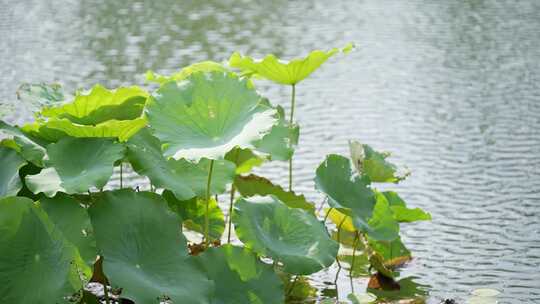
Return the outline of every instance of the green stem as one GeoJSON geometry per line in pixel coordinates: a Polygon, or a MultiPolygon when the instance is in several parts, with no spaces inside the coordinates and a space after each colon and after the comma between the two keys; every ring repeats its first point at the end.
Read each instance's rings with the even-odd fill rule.
{"type": "MultiPolygon", "coordinates": [[[[289,128],[292,128],[294,121],[295,100],[295,95],[296,90],[295,88],[295,84],[293,84],[292,87],[291,102],[290,117],[289,124],[289,128]]],[[[292,154],[289,160],[289,191],[292,191],[293,175],[293,156],[292,154]]],[[[293,144],[291,139],[289,142],[289,147],[292,149],[293,144]]]]}
{"type": "Polygon", "coordinates": [[[331,207],[327,212],[324,218],[323,223],[326,223],[326,221],[329,215],[333,210],[333,207],[331,207]]]}
{"type": "Polygon", "coordinates": [[[214,160],[211,160],[208,175],[207,187],[206,192],[206,206],[205,219],[204,240],[205,246],[208,247],[209,233],[209,207],[211,196],[210,191],[212,176],[213,168],[214,164],[214,160]]]}
{"type": "Polygon", "coordinates": [[[235,187],[234,182],[231,187],[230,202],[229,210],[228,227],[228,233],[227,242],[230,243],[231,237],[231,231],[232,215],[233,205],[235,193],[235,187]]]}
{"type": "MultiPolygon", "coordinates": [[[[341,228],[346,219],[346,217],[345,216],[338,226],[337,231],[337,241],[339,246],[341,246],[341,228]]],[[[343,268],[342,267],[340,263],[339,258],[336,257],[336,261],[338,265],[339,269],[343,268]]]]}
{"type": "Polygon", "coordinates": [[[359,234],[357,231],[355,234],[355,238],[353,244],[353,252],[352,256],[351,267],[349,273],[349,275],[352,279],[352,274],[355,262],[356,252],[356,248],[358,244],[357,244],[359,240],[359,234]]]}
{"type": "Polygon", "coordinates": [[[110,304],[110,299],[109,297],[107,285],[104,283],[102,283],[104,290],[104,294],[105,302],[106,304],[110,304]]]}

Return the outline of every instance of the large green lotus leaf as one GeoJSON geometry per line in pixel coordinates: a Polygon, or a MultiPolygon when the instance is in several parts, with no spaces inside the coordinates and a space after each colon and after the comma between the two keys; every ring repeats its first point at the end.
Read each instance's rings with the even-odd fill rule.
{"type": "Polygon", "coordinates": [[[8,124],[3,121],[0,121],[0,137],[4,137],[8,139],[12,139],[15,146],[17,150],[23,158],[35,164],[36,166],[43,167],[43,159],[46,154],[46,151],[44,147],[44,143],[39,142],[34,139],[32,139],[17,128],[8,124]]]}
{"type": "Polygon", "coordinates": [[[32,111],[37,112],[44,107],[53,106],[59,104],[65,100],[64,92],[62,86],[56,83],[49,84],[45,83],[24,83],[18,88],[17,93],[17,99],[21,102],[29,106],[32,111]]]}
{"type": "Polygon", "coordinates": [[[367,229],[367,221],[372,215],[373,209],[375,206],[375,195],[373,191],[369,186],[369,181],[357,175],[352,171],[349,159],[339,155],[331,154],[326,157],[325,161],[320,164],[316,171],[315,185],[317,189],[327,195],[330,206],[334,208],[343,208],[352,210],[353,214],[357,218],[357,222],[367,229]]]}
{"type": "Polygon", "coordinates": [[[77,93],[73,101],[58,107],[44,108],[41,113],[45,117],[53,117],[59,119],[66,118],[73,123],[81,125],[96,125],[109,120],[130,120],[138,118],[141,116],[148,93],[142,89],[136,86],[128,87],[123,87],[113,90],[108,90],[100,85],[96,85],[87,93],[77,93]]]}
{"type": "Polygon", "coordinates": [[[130,189],[123,189],[111,192],[104,192],[97,195],[89,211],[99,252],[104,257],[103,269],[112,286],[122,288],[122,297],[129,299],[137,303],[159,303],[157,299],[167,297],[175,303],[210,303],[210,298],[213,288],[213,284],[188,254],[186,241],[182,233],[179,218],[175,213],[169,210],[165,201],[158,194],[147,192],[135,192],[130,189]]]}
{"type": "Polygon", "coordinates": [[[390,191],[386,191],[381,193],[386,197],[394,214],[395,219],[399,222],[410,222],[431,220],[431,214],[428,213],[419,208],[407,208],[406,204],[396,192],[390,191]]]}
{"type": "Polygon", "coordinates": [[[33,204],[30,199],[19,197],[11,197],[0,200],[0,298],[3,303],[34,304],[67,303],[66,298],[83,286],[77,277],[77,266],[80,260],[73,247],[65,241],[61,232],[57,230],[40,207],[33,204]]]}
{"type": "Polygon", "coordinates": [[[284,111],[280,105],[276,107],[279,117],[278,123],[273,126],[269,133],[265,135],[259,140],[255,142],[256,150],[270,155],[270,159],[284,161],[290,159],[294,153],[294,146],[298,144],[299,135],[300,129],[298,125],[294,125],[290,126],[288,122],[285,120],[284,111]]]}
{"type": "Polygon", "coordinates": [[[213,304],[230,304],[228,303],[257,304],[261,303],[268,304],[279,304],[284,303],[284,293],[282,283],[280,279],[274,272],[272,266],[262,263],[249,249],[229,245],[225,245],[218,248],[210,248],[195,259],[206,272],[210,279],[215,282],[216,289],[211,302],[213,304]]]}
{"type": "Polygon", "coordinates": [[[280,185],[274,185],[269,179],[252,174],[247,176],[236,176],[234,183],[237,190],[242,196],[246,197],[259,196],[274,195],[282,202],[291,208],[299,208],[311,211],[315,210],[314,204],[307,201],[304,195],[299,195],[293,192],[285,191],[280,185]]]}
{"type": "Polygon", "coordinates": [[[50,144],[47,148],[47,153],[49,157],[46,163],[47,168],[43,170],[37,175],[30,175],[26,177],[26,183],[29,189],[34,193],[42,192],[51,197],[60,191],[71,194],[78,193],[85,193],[92,187],[100,188],[104,187],[112,175],[114,163],[123,157],[124,153],[124,146],[109,139],[97,138],[63,138],[57,143],[50,144]]]}
{"type": "MultiPolygon", "coordinates": [[[[196,163],[191,162],[185,159],[176,160],[172,159],[166,160],[162,153],[159,140],[151,135],[148,130],[144,129],[132,138],[128,143],[127,156],[132,166],[137,173],[144,176],[148,176],[154,185],[165,189],[171,190],[179,200],[189,200],[195,196],[206,197],[207,183],[210,161],[205,158],[196,163]]],[[[235,167],[233,163],[225,160],[214,161],[210,191],[211,195],[223,193],[226,189],[227,184],[231,183],[235,175],[235,167]]]]}
{"type": "Polygon", "coordinates": [[[25,133],[51,142],[55,142],[67,136],[83,138],[87,137],[108,138],[117,138],[122,142],[126,141],[140,130],[146,126],[147,122],[145,116],[130,120],[117,120],[113,119],[94,125],[84,125],[75,123],[66,118],[58,119],[53,117],[47,121],[36,122],[24,125],[22,129],[25,133]]]}
{"type": "Polygon", "coordinates": [[[19,176],[19,169],[23,167],[27,162],[14,150],[8,147],[0,146],[0,197],[11,196],[15,196],[19,191],[22,187],[22,183],[19,176]]]}
{"type": "MultiPolygon", "coordinates": [[[[170,208],[178,214],[182,220],[185,228],[204,234],[205,224],[206,204],[206,200],[196,197],[186,201],[179,201],[171,191],[165,190],[162,195],[168,203],[170,208]]],[[[219,240],[224,231],[225,227],[224,215],[215,199],[210,199],[209,204],[209,234],[210,238],[219,240]]]]}
{"type": "Polygon", "coordinates": [[[171,156],[176,159],[185,158],[196,160],[203,158],[216,159],[223,158],[226,153],[236,147],[245,148],[251,148],[253,142],[259,139],[268,132],[276,121],[276,111],[263,102],[261,98],[253,88],[249,87],[247,79],[240,79],[233,73],[216,72],[206,73],[199,72],[191,75],[182,82],[169,82],[161,86],[153,95],[148,102],[146,111],[150,125],[156,136],[162,141],[165,156],[171,156]]]}
{"type": "Polygon", "coordinates": [[[188,66],[181,69],[180,71],[169,76],[166,76],[155,73],[152,71],[146,71],[146,81],[162,84],[172,81],[181,81],[185,79],[194,73],[199,72],[206,72],[219,71],[224,72],[229,71],[222,64],[212,61],[202,61],[188,66]]]}
{"type": "Polygon", "coordinates": [[[346,53],[353,49],[353,44],[348,44],[342,49],[334,48],[330,50],[326,51],[317,50],[313,51],[304,58],[299,58],[288,61],[281,60],[271,54],[262,59],[258,60],[248,56],[243,56],[237,52],[232,54],[229,60],[229,66],[242,70],[244,74],[249,74],[270,80],[280,84],[293,85],[305,79],[331,57],[341,52],[346,53]]]}
{"type": "Polygon", "coordinates": [[[236,174],[244,174],[250,172],[253,168],[261,165],[264,163],[265,159],[256,154],[250,149],[243,149],[237,147],[227,153],[224,158],[229,161],[236,165],[236,174]]]}
{"type": "Polygon", "coordinates": [[[56,227],[61,230],[65,238],[74,245],[78,249],[81,256],[88,266],[92,266],[96,260],[97,254],[95,239],[93,233],[93,229],[86,209],[75,199],[70,196],[63,193],[59,193],[53,198],[48,198],[44,197],[39,200],[40,204],[56,227]]]}
{"type": "Polygon", "coordinates": [[[233,217],[236,232],[240,240],[259,254],[269,256],[283,264],[285,272],[296,274],[311,274],[329,266],[335,261],[339,245],[330,238],[324,225],[311,213],[302,209],[290,208],[273,196],[256,197],[249,200],[240,199],[236,202],[233,217]]]}
{"type": "Polygon", "coordinates": [[[349,144],[351,156],[353,162],[359,173],[368,177],[373,182],[396,183],[406,178],[409,174],[408,172],[401,175],[398,174],[398,170],[396,166],[385,159],[389,156],[389,153],[383,153],[375,151],[373,148],[366,144],[361,144],[356,141],[351,141],[349,144]]]}

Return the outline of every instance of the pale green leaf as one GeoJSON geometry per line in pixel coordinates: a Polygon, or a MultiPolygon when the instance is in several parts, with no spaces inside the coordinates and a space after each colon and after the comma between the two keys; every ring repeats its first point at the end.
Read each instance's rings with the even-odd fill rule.
{"type": "Polygon", "coordinates": [[[4,146],[0,146],[0,198],[8,196],[15,196],[19,191],[22,187],[22,183],[19,176],[19,169],[23,167],[27,162],[14,150],[10,148],[4,146]]]}

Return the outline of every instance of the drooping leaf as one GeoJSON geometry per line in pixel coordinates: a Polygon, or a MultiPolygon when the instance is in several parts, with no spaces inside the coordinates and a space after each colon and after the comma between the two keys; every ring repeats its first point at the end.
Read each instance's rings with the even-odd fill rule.
{"type": "Polygon", "coordinates": [[[0,198],[8,196],[15,196],[19,191],[22,187],[22,183],[19,176],[19,169],[23,167],[27,162],[14,150],[8,147],[0,146],[0,198]]]}
{"type": "Polygon", "coordinates": [[[411,253],[405,246],[402,242],[400,237],[390,242],[380,241],[369,239],[369,244],[370,248],[379,254],[383,259],[383,264],[389,268],[393,268],[401,266],[412,259],[411,253]]]}
{"type": "Polygon", "coordinates": [[[57,105],[65,100],[64,92],[62,86],[56,83],[51,84],[41,83],[24,83],[18,88],[17,93],[17,99],[21,102],[29,106],[30,109],[35,112],[39,111],[41,108],[51,106],[57,105]]]}
{"type": "Polygon", "coordinates": [[[236,147],[225,155],[225,159],[235,164],[236,166],[236,174],[244,174],[250,172],[253,168],[261,165],[264,163],[265,159],[261,157],[256,154],[250,149],[244,149],[236,147]]]}
{"type": "Polygon", "coordinates": [[[308,77],[312,73],[321,65],[331,57],[341,52],[347,53],[352,49],[353,45],[348,43],[342,50],[335,48],[327,51],[315,50],[305,57],[284,61],[271,54],[260,60],[254,59],[248,56],[243,56],[237,52],[233,53],[229,60],[229,66],[240,69],[243,73],[253,75],[267,79],[280,84],[293,85],[308,77]]]}
{"type": "Polygon", "coordinates": [[[299,195],[293,192],[285,191],[280,185],[274,185],[269,179],[252,174],[245,176],[236,176],[234,183],[237,190],[241,195],[245,197],[260,196],[273,195],[290,208],[301,208],[309,211],[313,211],[315,207],[314,204],[307,201],[304,195],[299,195]]]}
{"type": "Polygon", "coordinates": [[[211,159],[222,158],[229,151],[236,147],[243,148],[252,148],[253,142],[259,139],[268,132],[276,121],[276,115],[275,110],[263,103],[261,98],[254,89],[248,86],[247,80],[242,80],[232,73],[216,72],[206,73],[198,72],[191,75],[182,82],[169,82],[161,86],[149,100],[146,111],[151,128],[155,131],[155,135],[162,141],[165,156],[171,156],[176,159],[185,158],[196,160],[205,157],[211,159]]]}
{"type": "Polygon", "coordinates": [[[146,81],[162,84],[172,81],[181,81],[185,79],[194,73],[199,72],[208,72],[217,71],[224,72],[229,71],[221,64],[216,62],[210,61],[202,61],[188,66],[181,69],[180,71],[169,76],[166,76],[155,73],[152,71],[146,71],[146,81]]]}
{"type": "Polygon", "coordinates": [[[78,279],[76,268],[80,261],[73,247],[65,241],[62,234],[54,226],[40,207],[33,204],[30,199],[18,197],[11,197],[0,200],[0,297],[3,303],[37,304],[66,303],[66,298],[83,286],[78,279]]]}
{"type": "Polygon", "coordinates": [[[168,297],[175,303],[209,303],[213,287],[212,283],[188,255],[186,241],[181,231],[178,216],[169,210],[165,202],[158,194],[146,192],[135,192],[129,189],[123,189],[111,192],[105,192],[97,195],[89,211],[99,252],[104,257],[103,266],[104,271],[113,287],[122,287],[122,297],[129,299],[137,303],[158,303],[158,298],[168,297]]]}
{"type": "Polygon", "coordinates": [[[315,184],[317,189],[327,195],[329,205],[334,208],[340,208],[351,209],[358,224],[365,228],[368,227],[367,221],[371,218],[376,201],[374,192],[369,186],[369,181],[353,173],[349,159],[339,155],[332,154],[327,156],[324,162],[319,165],[316,172],[315,184]]]}
{"type": "Polygon", "coordinates": [[[259,254],[269,256],[283,264],[285,272],[296,274],[311,274],[331,265],[334,261],[337,254],[338,244],[330,238],[323,224],[311,213],[302,209],[290,208],[273,196],[256,197],[249,200],[245,199],[240,199],[236,202],[233,217],[236,232],[240,240],[259,254]]]}
{"type": "Polygon", "coordinates": [[[285,119],[284,109],[280,106],[276,107],[279,117],[278,123],[273,126],[269,133],[265,135],[259,140],[255,144],[257,150],[264,153],[269,154],[271,159],[283,161],[290,159],[294,153],[295,145],[298,145],[299,133],[299,125],[290,125],[285,119]]]}
{"type": "Polygon", "coordinates": [[[365,231],[371,239],[382,241],[392,241],[399,237],[399,224],[395,218],[388,202],[384,195],[380,193],[376,193],[376,203],[371,217],[366,228],[365,222],[357,216],[353,216],[353,221],[357,229],[365,231]]]}
{"type": "Polygon", "coordinates": [[[224,304],[235,303],[256,304],[260,303],[269,304],[273,304],[284,303],[284,295],[282,283],[279,278],[274,272],[271,266],[263,263],[257,259],[256,255],[247,249],[230,245],[225,245],[218,248],[210,248],[201,255],[196,258],[196,260],[209,276],[209,278],[215,282],[216,289],[211,302],[213,304],[224,304]]]}
{"type": "MultiPolygon", "coordinates": [[[[206,197],[207,179],[208,179],[210,160],[205,158],[196,163],[191,162],[185,159],[176,160],[172,159],[165,159],[161,151],[161,146],[159,140],[153,136],[145,129],[140,132],[128,142],[127,157],[135,171],[139,174],[144,176],[148,176],[153,184],[158,187],[171,190],[179,200],[189,200],[195,196],[206,197]]],[[[219,160],[214,161],[210,191],[211,195],[223,193],[227,185],[232,182],[235,175],[235,168],[234,164],[226,160],[219,160]]]]}
{"type": "Polygon", "coordinates": [[[100,85],[96,85],[87,93],[78,93],[72,102],[56,107],[48,107],[42,110],[41,114],[45,117],[61,119],[67,119],[75,124],[84,125],[96,125],[111,120],[119,120],[119,121],[136,119],[141,116],[148,93],[142,89],[136,86],[128,87],[123,87],[113,90],[108,90],[100,85]]]}
{"type": "Polygon", "coordinates": [[[46,153],[43,143],[39,143],[35,140],[30,138],[19,129],[4,122],[0,120],[0,137],[5,137],[13,140],[13,142],[18,149],[18,151],[23,158],[28,161],[31,162],[40,167],[43,167],[43,159],[46,153]]]}
{"type": "MultiPolygon", "coordinates": [[[[168,203],[170,208],[178,214],[182,220],[185,228],[204,234],[205,224],[206,201],[200,198],[196,197],[186,201],[179,201],[171,191],[165,190],[162,195],[168,203]]],[[[209,236],[210,238],[219,240],[225,229],[225,225],[224,216],[216,201],[212,198],[209,202],[209,236]]]]}
{"type": "Polygon", "coordinates": [[[40,204],[47,214],[49,218],[54,224],[63,234],[66,239],[75,246],[83,259],[90,268],[96,260],[97,254],[95,239],[93,233],[93,229],[86,208],[82,207],[78,201],[71,197],[63,193],[59,193],[53,198],[48,198],[44,197],[39,200],[40,204]]]}
{"type": "Polygon", "coordinates": [[[397,167],[393,164],[387,161],[386,159],[390,154],[378,152],[366,144],[361,144],[356,141],[351,141],[349,144],[352,160],[359,173],[368,177],[373,182],[396,183],[406,178],[410,173],[405,173],[399,176],[397,167]]]}
{"type": "Polygon", "coordinates": [[[42,192],[50,198],[60,191],[65,192],[70,194],[87,192],[91,187],[102,188],[109,180],[113,172],[114,162],[122,158],[124,153],[124,146],[116,143],[109,139],[95,138],[65,138],[56,143],[47,146],[47,153],[49,158],[46,162],[47,168],[43,170],[37,175],[30,175],[26,177],[26,182],[29,189],[34,193],[42,192]]]}
{"type": "Polygon", "coordinates": [[[420,221],[431,220],[431,214],[428,213],[419,208],[408,208],[403,200],[396,192],[390,191],[386,191],[382,193],[388,201],[392,210],[394,214],[395,219],[399,222],[411,222],[420,221]]]}
{"type": "Polygon", "coordinates": [[[67,136],[82,138],[87,137],[112,138],[118,138],[122,143],[126,141],[140,130],[146,126],[147,122],[145,116],[130,120],[118,120],[112,119],[95,125],[85,125],[74,123],[68,119],[64,118],[62,119],[52,118],[47,121],[42,121],[24,125],[21,129],[26,133],[51,142],[55,142],[67,136]]]}

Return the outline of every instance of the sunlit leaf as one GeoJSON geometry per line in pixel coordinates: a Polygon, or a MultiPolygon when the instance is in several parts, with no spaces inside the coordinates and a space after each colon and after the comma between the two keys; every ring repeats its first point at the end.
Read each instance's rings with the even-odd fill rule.
{"type": "Polygon", "coordinates": [[[299,131],[300,127],[297,125],[290,126],[288,122],[285,120],[283,107],[277,105],[276,109],[279,117],[278,123],[273,126],[269,133],[265,135],[259,140],[255,142],[256,150],[270,155],[270,159],[284,161],[290,159],[294,153],[295,145],[297,145],[299,137],[299,131]]]}
{"type": "Polygon", "coordinates": [[[23,158],[33,163],[38,166],[43,167],[43,159],[46,154],[46,151],[43,143],[39,143],[34,139],[30,138],[19,129],[4,122],[0,120],[0,138],[4,137],[8,139],[12,139],[14,144],[16,145],[18,151],[23,158]]]}
{"type": "Polygon", "coordinates": [[[136,86],[128,87],[123,87],[113,90],[108,90],[100,85],[96,85],[87,93],[78,93],[72,102],[56,107],[50,107],[44,108],[41,112],[41,116],[60,119],[65,118],[75,124],[84,125],[96,125],[111,120],[130,120],[138,118],[141,116],[148,93],[142,89],[136,86]]]}
{"type": "MultiPolygon", "coordinates": [[[[182,220],[185,228],[194,231],[204,234],[205,224],[206,204],[206,200],[195,197],[186,201],[179,201],[171,191],[165,190],[162,195],[168,203],[170,208],[178,214],[182,220]]],[[[214,199],[210,199],[209,204],[209,229],[208,231],[210,238],[219,240],[225,228],[225,222],[223,213],[214,199]]]]}
{"type": "Polygon", "coordinates": [[[368,226],[366,227],[363,220],[355,216],[353,218],[356,227],[360,230],[366,231],[369,237],[375,240],[384,241],[392,241],[399,237],[399,224],[394,217],[393,213],[385,196],[380,193],[376,193],[376,203],[371,217],[368,222],[368,226]]]}
{"type": "Polygon", "coordinates": [[[230,151],[225,155],[225,159],[232,162],[236,165],[236,174],[244,174],[250,172],[254,167],[258,167],[264,163],[265,159],[261,157],[256,154],[250,149],[242,149],[237,147],[230,151]]]}
{"type": "Polygon", "coordinates": [[[390,191],[381,192],[387,199],[394,214],[395,219],[400,222],[411,222],[420,221],[431,220],[431,215],[419,208],[407,208],[406,204],[396,192],[390,191]]]}
{"type": "Polygon", "coordinates": [[[233,53],[229,60],[229,66],[240,69],[244,74],[249,74],[268,79],[277,83],[291,85],[295,84],[306,78],[317,69],[326,61],[331,57],[341,52],[347,53],[353,48],[352,44],[348,44],[342,49],[334,48],[330,50],[326,51],[317,50],[313,51],[304,58],[299,58],[288,61],[284,61],[271,54],[267,55],[264,59],[254,59],[248,56],[243,56],[237,52],[233,53]]]}
{"type": "Polygon", "coordinates": [[[247,249],[230,245],[225,245],[218,248],[210,248],[195,259],[206,272],[210,279],[214,281],[216,288],[211,303],[216,304],[242,303],[263,304],[277,304],[284,303],[284,295],[282,283],[279,278],[274,272],[271,266],[263,263],[258,260],[255,254],[247,249]]]}
{"type": "Polygon", "coordinates": [[[7,196],[15,196],[19,191],[22,187],[22,183],[19,176],[19,169],[23,167],[27,162],[14,150],[8,147],[0,146],[0,198],[7,196]]]}
{"type": "Polygon", "coordinates": [[[78,281],[76,267],[79,261],[73,247],[65,241],[62,234],[54,226],[40,207],[33,204],[30,199],[18,197],[11,197],[0,200],[0,297],[3,303],[34,304],[66,303],[66,297],[82,287],[80,281],[78,281]]]}
{"type": "Polygon", "coordinates": [[[408,176],[409,172],[400,175],[396,166],[385,159],[390,155],[386,153],[377,152],[367,144],[361,144],[356,141],[350,141],[349,145],[352,159],[355,166],[359,173],[368,177],[373,182],[377,182],[396,183],[404,179],[408,176]]]}
{"type": "Polygon", "coordinates": [[[185,79],[194,73],[199,72],[209,72],[216,71],[225,72],[228,70],[221,64],[216,62],[210,61],[205,61],[201,62],[198,62],[183,68],[180,71],[169,76],[166,76],[155,73],[152,71],[146,71],[146,81],[162,84],[172,81],[181,81],[185,79]]]}
{"type": "Polygon", "coordinates": [[[43,107],[53,106],[59,104],[65,100],[64,92],[62,86],[56,83],[51,84],[41,83],[24,83],[18,88],[17,93],[17,99],[22,103],[28,106],[32,111],[37,112],[43,107]]]}
{"type": "Polygon", "coordinates": [[[103,266],[104,271],[113,287],[122,287],[122,297],[129,299],[137,303],[158,303],[158,298],[168,297],[175,303],[209,303],[213,287],[212,283],[188,255],[186,241],[178,224],[180,220],[176,214],[168,210],[166,202],[157,194],[145,192],[136,192],[127,189],[97,194],[94,202],[88,211],[93,225],[98,249],[100,253],[104,257],[103,266]]]}
{"type": "MultiPolygon", "coordinates": [[[[176,160],[172,159],[165,159],[161,151],[159,140],[153,136],[146,130],[142,130],[128,142],[127,157],[135,171],[139,174],[144,176],[148,176],[153,184],[158,187],[171,190],[179,200],[189,200],[195,196],[206,197],[207,183],[210,161],[205,158],[196,163],[191,162],[185,159],[176,160]]],[[[210,191],[211,195],[223,193],[227,185],[232,182],[235,175],[235,168],[234,164],[226,160],[218,160],[214,162],[210,191]]]]}
{"type": "Polygon", "coordinates": [[[299,208],[312,211],[315,207],[313,203],[307,201],[304,195],[299,195],[293,192],[284,190],[281,186],[273,184],[271,181],[263,177],[252,174],[247,176],[236,176],[234,183],[237,190],[242,196],[246,197],[259,196],[274,195],[282,202],[291,208],[299,208]]]}
{"type": "Polygon", "coordinates": [[[254,89],[249,87],[245,79],[241,80],[233,73],[216,72],[206,73],[199,72],[193,74],[180,83],[174,82],[168,82],[153,94],[148,103],[146,111],[151,128],[155,131],[155,135],[162,141],[165,156],[171,156],[176,159],[185,158],[196,160],[205,157],[211,159],[223,158],[227,152],[236,147],[243,148],[252,148],[253,142],[259,139],[268,132],[276,121],[276,111],[262,102],[261,98],[254,89]]]}
{"type": "Polygon", "coordinates": [[[59,193],[53,198],[48,198],[44,197],[39,200],[40,204],[47,214],[49,218],[62,233],[67,240],[74,245],[88,266],[92,266],[96,260],[97,253],[93,230],[86,208],[82,207],[78,201],[71,197],[63,193],[59,193]]]}
{"type": "Polygon", "coordinates": [[[124,154],[124,146],[107,139],[95,138],[65,138],[56,143],[47,146],[47,153],[49,158],[46,162],[47,168],[43,170],[37,175],[30,175],[26,177],[26,182],[29,189],[34,193],[42,192],[50,198],[60,191],[71,194],[76,193],[86,193],[91,187],[102,188],[106,184],[112,175],[114,162],[122,158],[124,154]]]}
{"type": "Polygon", "coordinates": [[[269,256],[283,264],[285,272],[296,274],[310,274],[318,271],[333,264],[338,250],[338,244],[330,238],[323,224],[311,213],[305,210],[296,208],[290,208],[273,196],[256,197],[249,200],[245,199],[240,199],[236,202],[233,217],[236,232],[240,240],[259,254],[269,256]]]}

